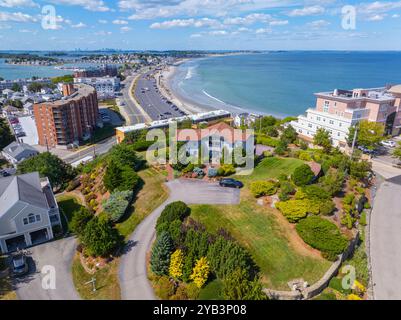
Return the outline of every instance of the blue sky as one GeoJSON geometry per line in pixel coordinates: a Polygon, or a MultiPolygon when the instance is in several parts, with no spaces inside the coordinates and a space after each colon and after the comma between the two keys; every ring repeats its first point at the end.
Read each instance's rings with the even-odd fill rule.
{"type": "Polygon", "coordinates": [[[59,50],[112,48],[121,49],[144,50],[189,49],[214,50],[242,50],[246,49],[265,50],[401,50],[401,1],[309,0],[46,0],[0,0],[0,50],[59,50]],[[355,28],[348,23],[343,28],[343,22],[351,21],[355,12],[355,28]],[[344,6],[348,6],[346,13],[350,14],[351,20],[341,12],[344,6]],[[47,14],[53,10],[55,15],[47,14]]]}

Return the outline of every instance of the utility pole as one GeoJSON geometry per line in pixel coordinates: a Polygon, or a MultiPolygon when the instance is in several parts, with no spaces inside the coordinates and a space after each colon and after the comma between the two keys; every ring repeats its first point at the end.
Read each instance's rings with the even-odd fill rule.
{"type": "Polygon", "coordinates": [[[356,143],[358,132],[359,127],[357,123],[355,126],[355,130],[352,144],[351,155],[351,159],[353,159],[353,156],[356,143]]]}

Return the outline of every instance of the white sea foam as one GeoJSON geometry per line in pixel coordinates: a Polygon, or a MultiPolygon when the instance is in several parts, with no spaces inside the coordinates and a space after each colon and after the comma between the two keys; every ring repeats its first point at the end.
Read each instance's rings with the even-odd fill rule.
{"type": "Polygon", "coordinates": [[[195,74],[196,68],[195,66],[190,66],[192,67],[188,67],[187,73],[185,79],[186,80],[188,80],[192,78],[195,74]]]}
{"type": "Polygon", "coordinates": [[[225,105],[226,105],[228,104],[223,101],[211,95],[204,90],[202,90],[203,93],[210,98],[219,102],[225,105]]]}

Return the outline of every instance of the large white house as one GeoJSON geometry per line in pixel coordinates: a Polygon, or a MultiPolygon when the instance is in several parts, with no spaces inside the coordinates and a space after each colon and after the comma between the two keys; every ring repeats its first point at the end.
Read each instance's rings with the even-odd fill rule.
{"type": "Polygon", "coordinates": [[[50,184],[48,178],[42,179],[39,177],[39,173],[35,172],[22,175],[0,178],[0,252],[6,253],[41,243],[53,239],[53,227],[61,225],[59,209],[50,184]]]}

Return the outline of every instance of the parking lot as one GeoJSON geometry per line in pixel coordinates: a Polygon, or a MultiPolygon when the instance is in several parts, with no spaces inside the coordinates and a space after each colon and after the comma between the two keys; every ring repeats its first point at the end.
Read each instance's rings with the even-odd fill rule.
{"type": "Polygon", "coordinates": [[[135,90],[135,96],[137,100],[141,106],[145,111],[153,120],[168,119],[168,118],[184,116],[186,114],[176,106],[169,101],[164,97],[160,93],[157,86],[156,80],[150,73],[146,73],[140,77],[137,83],[135,90]]]}
{"type": "Polygon", "coordinates": [[[33,116],[28,115],[26,116],[22,116],[18,117],[14,116],[9,117],[9,121],[15,134],[20,140],[20,141],[30,145],[38,145],[38,134],[35,122],[33,116]]]}

